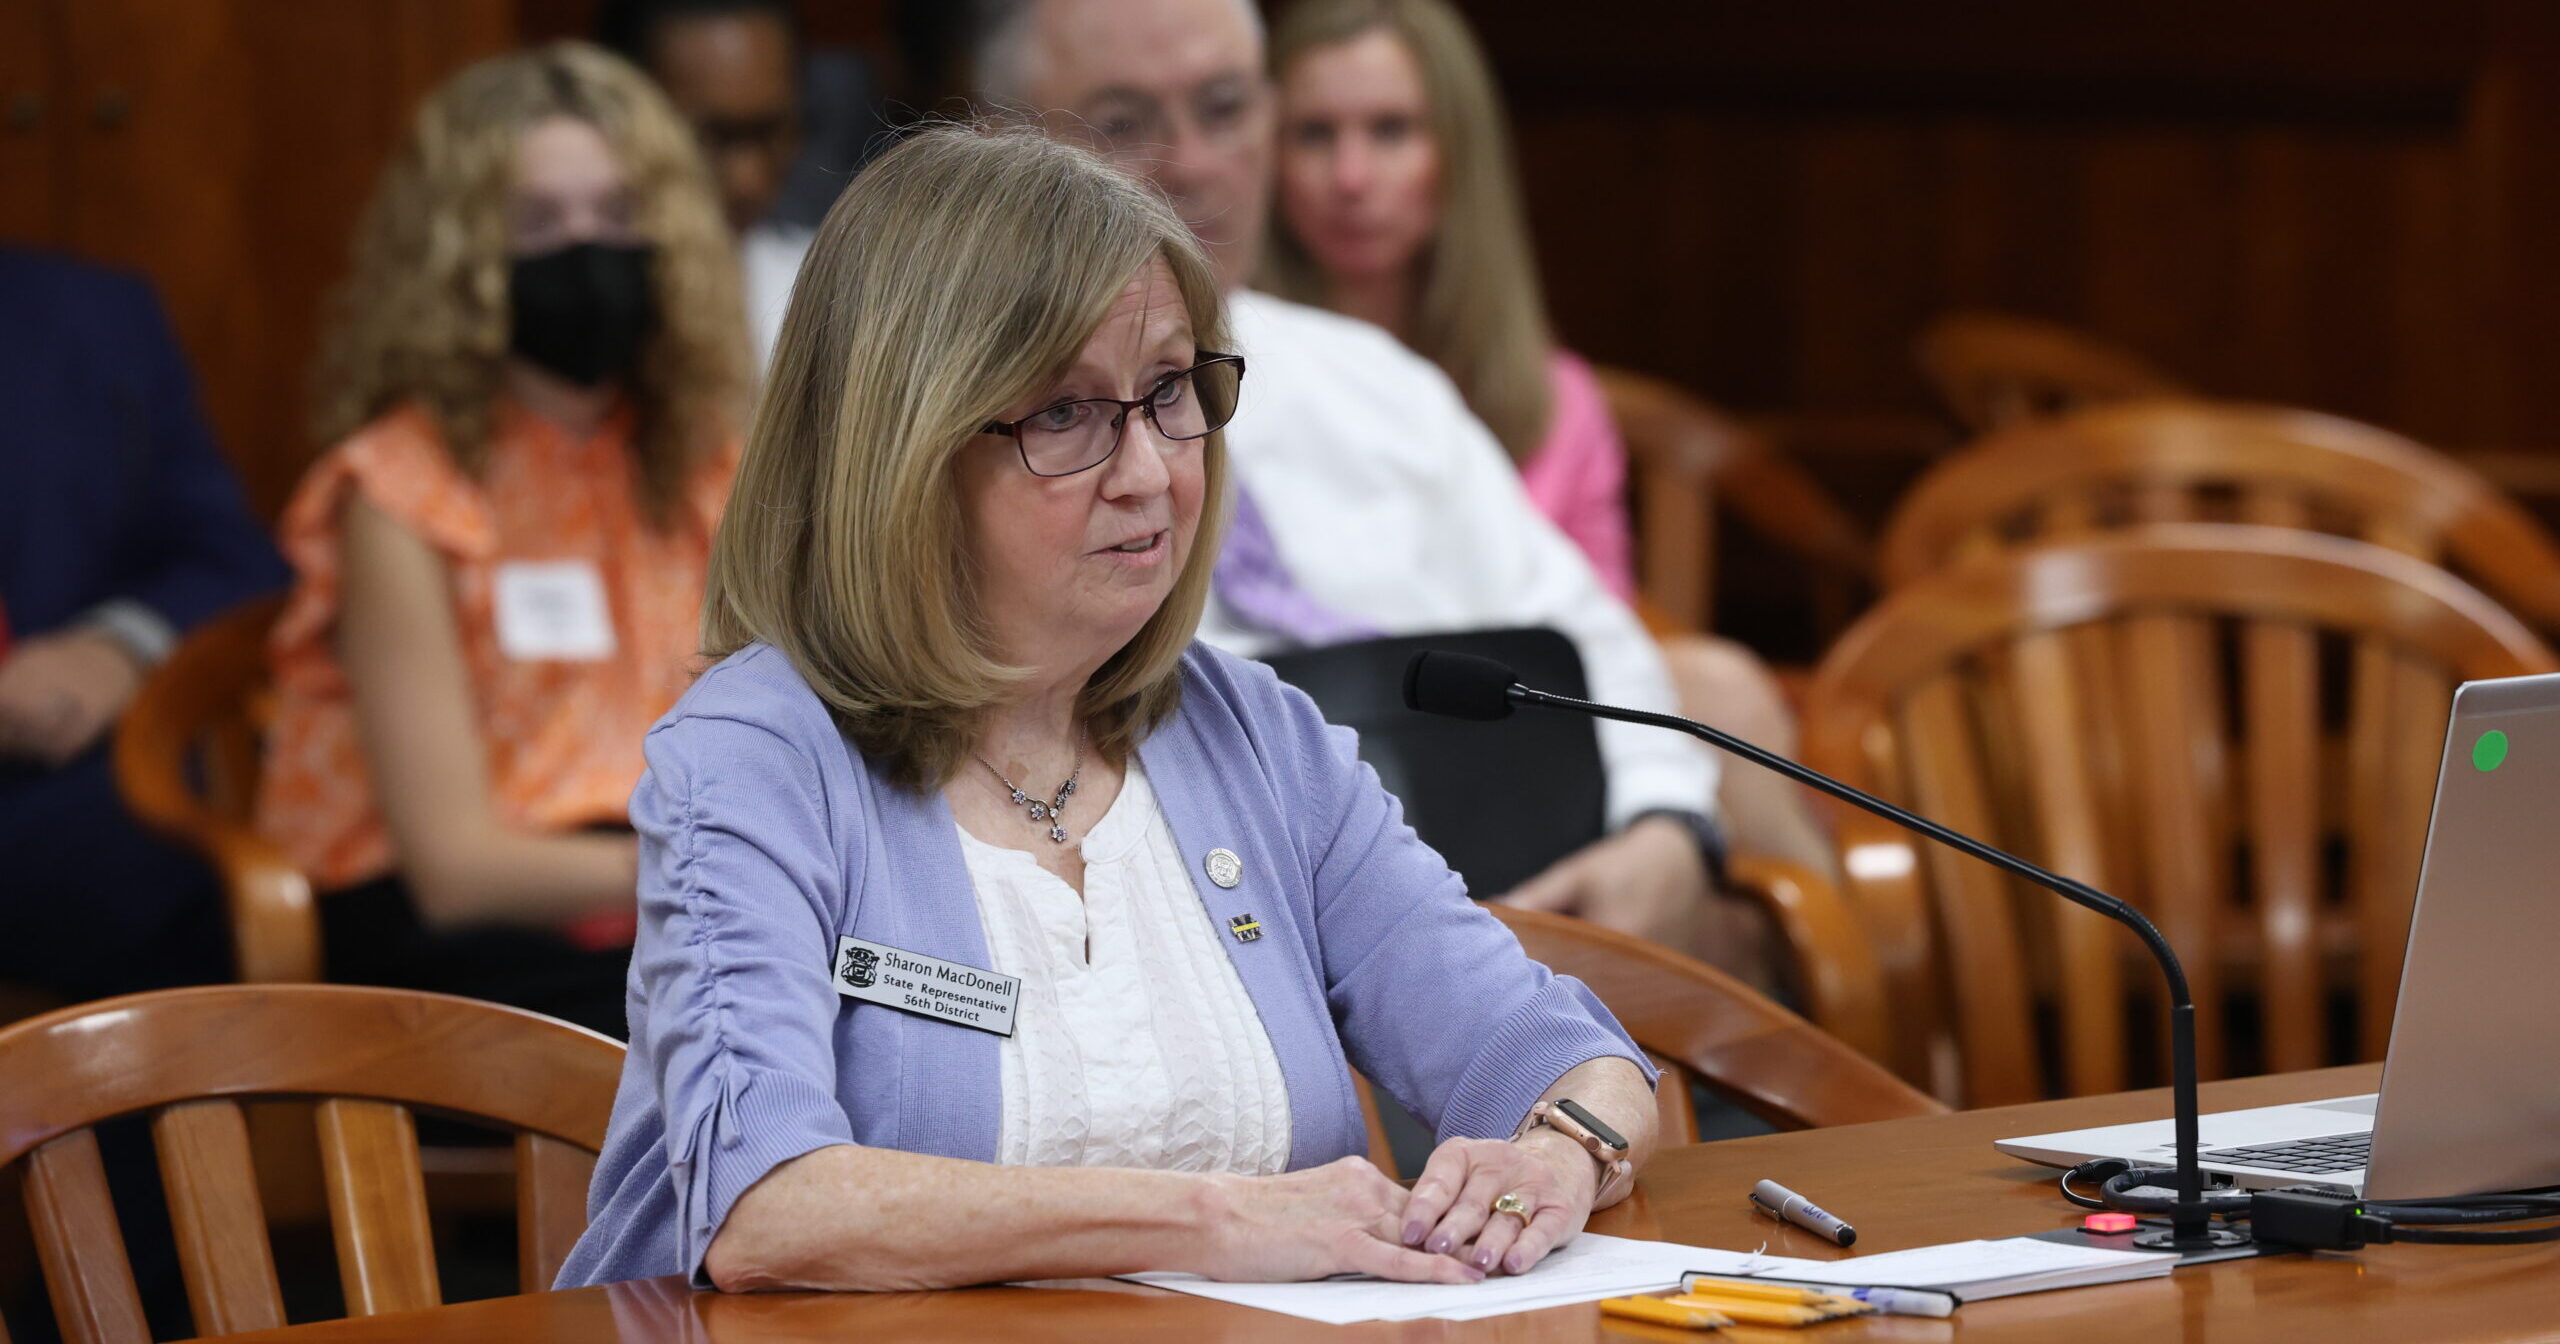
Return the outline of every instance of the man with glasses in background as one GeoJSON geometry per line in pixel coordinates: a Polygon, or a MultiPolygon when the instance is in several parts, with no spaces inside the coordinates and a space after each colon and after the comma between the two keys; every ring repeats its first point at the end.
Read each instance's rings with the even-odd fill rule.
{"type": "Polygon", "coordinates": [[[790,290],[818,223],[882,131],[873,76],[861,60],[846,50],[807,51],[792,0],[607,0],[598,17],[597,38],[648,72],[695,129],[729,223],[740,244],[749,331],[759,370],[768,363],[790,290]]]}
{"type": "MultiPolygon", "coordinates": [[[[1226,433],[1239,491],[1203,639],[1247,655],[1383,635],[1519,626],[1551,626],[1576,644],[1594,699],[1671,712],[1675,697],[1657,649],[1632,612],[1609,594],[1583,556],[1530,502],[1502,449],[1441,371],[1378,327],[1250,290],[1266,216],[1275,129],[1274,100],[1264,72],[1261,17],[1249,0],[980,0],[974,55],[977,89],[988,104],[1036,118],[1051,134],[1089,144],[1152,181],[1169,196],[1217,265],[1251,386],[1226,433]]],[[[1773,932],[1757,908],[1716,888],[1715,762],[1692,740],[1633,725],[1600,724],[1611,833],[1526,884],[1512,897],[1669,944],[1767,984],[1773,932]]]]}

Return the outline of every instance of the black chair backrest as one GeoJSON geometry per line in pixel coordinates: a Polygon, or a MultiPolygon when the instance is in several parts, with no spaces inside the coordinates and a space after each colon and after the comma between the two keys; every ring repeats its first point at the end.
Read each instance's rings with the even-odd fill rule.
{"type": "Polygon", "coordinates": [[[1417,713],[1402,704],[1402,678],[1413,655],[1427,649],[1446,649],[1496,659],[1514,668],[1523,684],[1581,699],[1587,690],[1582,664],[1572,642],[1550,628],[1522,628],[1383,638],[1267,657],[1277,674],[1309,695],[1328,720],[1357,730],[1360,756],[1403,803],[1407,822],[1459,872],[1479,899],[1500,895],[1604,833],[1606,781],[1594,721],[1579,715],[1529,708],[1500,723],[1471,722],[1417,713]]]}

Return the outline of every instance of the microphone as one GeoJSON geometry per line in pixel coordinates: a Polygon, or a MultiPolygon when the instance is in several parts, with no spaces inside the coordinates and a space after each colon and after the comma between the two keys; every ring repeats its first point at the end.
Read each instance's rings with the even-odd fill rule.
{"type": "Polygon", "coordinates": [[[1512,669],[1493,659],[1445,650],[1425,650],[1409,662],[1404,681],[1405,705],[1418,712],[1481,721],[1507,718],[1515,705],[1531,705],[1685,732],[1716,747],[1992,865],[2127,926],[2140,938],[2162,970],[2171,1003],[2176,1190],[2170,1231],[2138,1235],[2133,1243],[2145,1249],[2192,1253],[2245,1245],[2249,1237],[2234,1229],[2212,1228],[2197,1158],[2199,1117],[2193,1002],[2185,974],[2171,945],[2150,919],[2124,901],[1908,811],[1892,803],[1712,727],[1677,716],[1605,705],[1548,693],[1519,684],[1512,669]]]}

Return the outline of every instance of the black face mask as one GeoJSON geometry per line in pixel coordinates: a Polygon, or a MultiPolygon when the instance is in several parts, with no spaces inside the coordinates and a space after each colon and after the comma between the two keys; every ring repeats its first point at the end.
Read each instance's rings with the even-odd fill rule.
{"type": "Polygon", "coordinates": [[[654,252],[649,246],[586,242],[510,262],[511,352],[575,384],[592,387],[630,374],[657,321],[651,271],[654,252]]]}

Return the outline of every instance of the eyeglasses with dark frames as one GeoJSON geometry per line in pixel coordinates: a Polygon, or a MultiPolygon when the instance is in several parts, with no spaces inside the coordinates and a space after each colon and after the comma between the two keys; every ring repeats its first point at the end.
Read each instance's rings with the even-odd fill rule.
{"type": "Polygon", "coordinates": [[[1177,441],[1198,440],[1226,425],[1235,411],[1246,362],[1240,355],[1205,353],[1197,364],[1160,378],[1138,399],[1088,398],[1057,403],[1014,421],[989,421],[979,432],[1013,438],[1026,469],[1041,477],[1069,476],[1100,465],[1118,451],[1130,413],[1140,411],[1164,438],[1177,441]]]}

